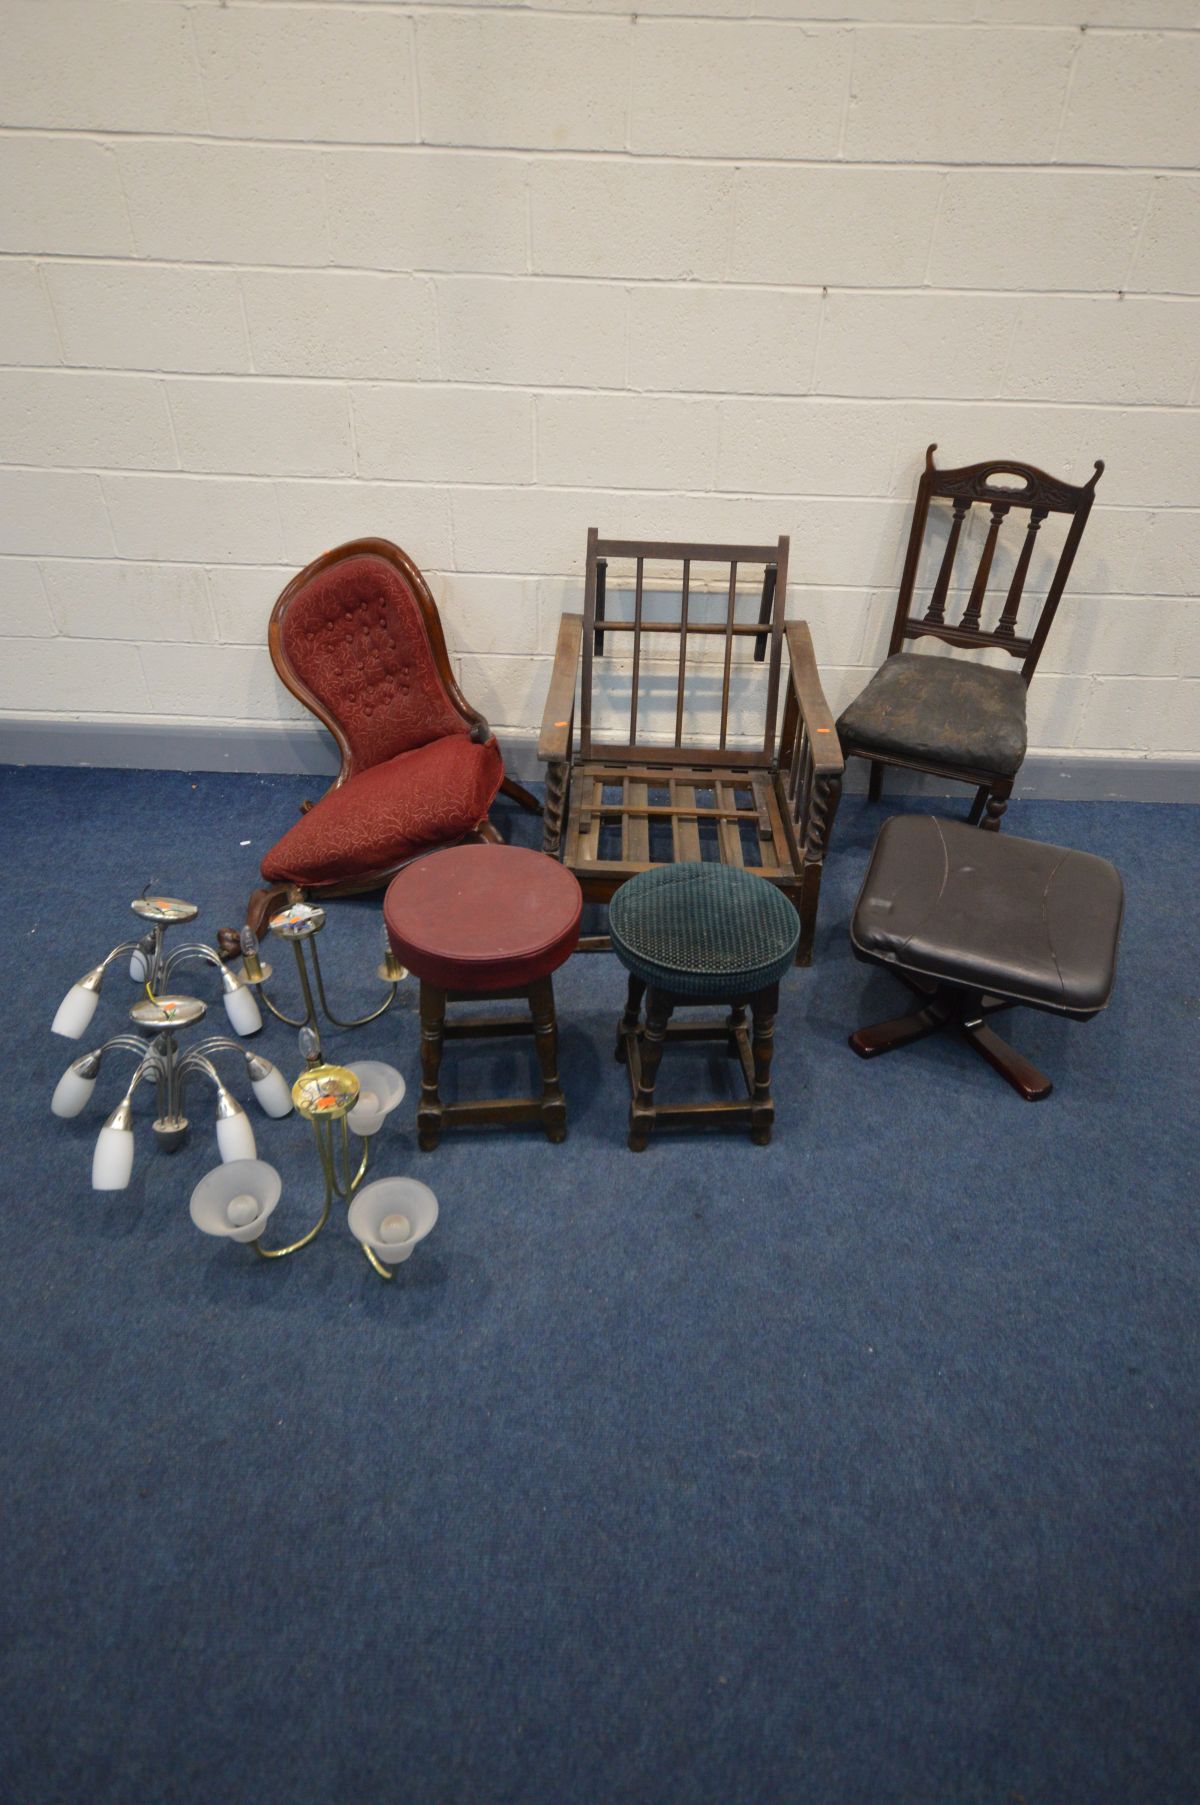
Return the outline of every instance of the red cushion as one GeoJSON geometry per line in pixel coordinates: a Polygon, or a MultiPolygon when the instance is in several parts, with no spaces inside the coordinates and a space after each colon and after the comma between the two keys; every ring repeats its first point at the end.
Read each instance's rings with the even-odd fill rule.
{"type": "Polygon", "coordinates": [[[311,888],[387,872],[418,852],[454,840],[480,826],[504,776],[501,753],[495,740],[479,746],[460,733],[430,743],[365,770],[322,798],[267,854],[260,867],[267,882],[289,881],[311,888]]]}
{"type": "Polygon", "coordinates": [[[282,645],[295,671],[340,725],[349,743],[355,772],[448,734],[466,732],[463,718],[449,699],[431,652],[423,612],[401,572],[381,557],[364,553],[345,558],[316,574],[288,604],[281,628],[282,645]]]}
{"type": "Polygon", "coordinates": [[[472,993],[527,986],[562,965],[578,944],[582,902],[579,881],[557,861],[541,853],[511,846],[475,845],[446,849],[414,862],[392,880],[384,900],[384,920],[396,955],[420,977],[445,988],[472,993]]]}

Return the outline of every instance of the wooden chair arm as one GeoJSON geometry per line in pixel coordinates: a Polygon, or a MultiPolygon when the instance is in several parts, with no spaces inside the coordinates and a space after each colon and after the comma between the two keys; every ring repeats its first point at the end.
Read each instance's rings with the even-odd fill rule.
{"type": "Polygon", "coordinates": [[[577,613],[564,613],[561,619],[554,661],[538,744],[538,759],[545,762],[566,760],[570,757],[575,701],[575,692],[582,640],[583,616],[577,613]]]}
{"type": "Polygon", "coordinates": [[[840,776],[844,769],[844,760],[834,720],[822,688],[809,629],[807,622],[794,620],[784,623],[790,659],[789,684],[796,708],[805,728],[814,770],[820,777],[840,776]]]}

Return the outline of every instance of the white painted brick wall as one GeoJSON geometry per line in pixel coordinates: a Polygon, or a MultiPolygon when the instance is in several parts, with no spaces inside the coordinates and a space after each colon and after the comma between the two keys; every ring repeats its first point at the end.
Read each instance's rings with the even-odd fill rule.
{"type": "MultiPolygon", "coordinates": [[[[791,613],[809,619],[834,708],[854,696],[885,648],[914,485],[930,440],[945,464],[1013,454],[1077,482],[1107,462],[1074,580],[1031,694],[1031,743],[1046,750],[1167,758],[1200,752],[1200,111],[1200,17],[1194,0],[740,0],[107,0],[4,0],[0,132],[0,712],[17,718],[295,723],[300,709],[273,676],[264,641],[272,601],[295,568],[346,537],[378,533],[401,542],[429,574],[465,693],[510,735],[537,727],[561,608],[580,603],[585,532],[769,540],[792,534],[791,613]]],[[[610,704],[628,703],[628,669],[615,664],[610,704]]]]}

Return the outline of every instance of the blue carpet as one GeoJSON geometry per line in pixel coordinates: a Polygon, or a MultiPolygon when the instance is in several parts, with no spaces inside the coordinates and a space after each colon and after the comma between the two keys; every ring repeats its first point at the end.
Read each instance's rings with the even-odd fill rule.
{"type": "MultiPolygon", "coordinates": [[[[776,1041],[777,1136],[765,1151],[740,1136],[661,1136],[640,1159],[625,1151],[626,1079],[611,1057],[623,979],[611,957],[575,958],[557,984],[571,1134],[561,1149],[527,1133],[459,1132],[431,1156],[416,1151],[409,1096],[376,1144],[375,1169],[426,1176],[442,1201],[440,1224],[391,1287],[374,1277],[339,1218],[303,1256],[275,1268],[193,1230],[186,1198],[215,1155],[207,1090],[185,1149],[166,1157],[149,1144],[150,1097],[138,1095],[138,1163],[127,1193],[90,1192],[90,1147],[122,1079],[108,1071],[84,1117],[53,1122],[48,1097],[73,1048],[47,1031],[60,992],[128,931],[127,900],[148,881],[201,902],[203,932],[238,921],[259,860],[313,780],[9,768],[0,775],[7,885],[0,972],[11,1058],[1,1096],[4,1159],[0,1589],[0,1796],[6,1805],[432,1802],[887,1802],[1042,1805],[1193,1801],[1200,1786],[1196,1065],[1200,809],[1021,802],[1011,828],[1111,856],[1125,874],[1129,907],[1111,1011],[1086,1026],[1020,1012],[1003,1029],[1056,1083],[1049,1102],[1027,1107],[966,1048],[939,1038],[864,1067],[844,1045],[848,1029],[903,1007],[903,991],[850,958],[845,927],[881,811],[845,802],[824,892],[815,967],[788,977],[776,1041]]],[[[378,899],[334,905],[323,945],[335,1008],[363,1009],[377,993],[378,899]]],[[[255,1117],[260,1152],[286,1175],[280,1235],[317,1202],[306,1128],[255,1117]]],[[[330,1055],[387,1058],[418,1079],[415,997],[361,1035],[326,1037],[330,1055]]],[[[531,1053],[520,1046],[449,1052],[465,1090],[517,1085],[531,1053]]],[[[133,986],[114,970],[84,1046],[119,1028],[133,986]]],[[[696,1048],[667,1056],[677,1083],[730,1075],[696,1048]]],[[[271,1023],[259,1043],[292,1075],[295,1037],[271,1023]]],[[[502,830],[529,842],[534,824],[503,808],[502,830]]]]}

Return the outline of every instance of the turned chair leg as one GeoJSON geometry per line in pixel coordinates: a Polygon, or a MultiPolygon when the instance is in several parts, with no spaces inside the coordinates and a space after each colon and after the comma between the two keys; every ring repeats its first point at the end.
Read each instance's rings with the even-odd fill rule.
{"type": "Polygon", "coordinates": [[[751,1139],[754,1144],[765,1145],[770,1141],[774,1117],[774,1105],[770,1091],[770,1070],[773,1051],[774,1023],[778,1008],[778,985],[773,985],[753,996],[750,1001],[753,1020],[752,1053],[754,1072],[754,1085],[751,1109],[751,1139]]]}
{"type": "Polygon", "coordinates": [[[1006,811],[1012,788],[1012,782],[992,787],[988,796],[981,825],[984,831],[1000,832],[1000,819],[1006,811]]]}
{"type": "Polygon", "coordinates": [[[674,1006],[669,997],[649,986],[646,1001],[646,1023],[641,1043],[638,1091],[631,1104],[628,1146],[635,1152],[645,1151],[654,1118],[654,1089],[668,1024],[674,1006]]]}
{"type": "Polygon", "coordinates": [[[530,1008],[535,1028],[535,1047],[542,1079],[542,1121],[548,1140],[556,1144],[566,1140],[566,1105],[557,1070],[557,1031],[552,979],[548,976],[532,983],[529,993],[530,1008]]]}
{"type": "Polygon", "coordinates": [[[443,1109],[438,1086],[444,1039],[446,992],[439,987],[422,980],[420,990],[421,1050],[422,1084],[417,1113],[418,1144],[423,1151],[431,1151],[438,1145],[443,1119],[443,1109]]]}
{"type": "Polygon", "coordinates": [[[868,789],[868,798],[870,803],[877,803],[881,800],[884,770],[883,762],[876,760],[871,760],[868,789]]]}
{"type": "Polygon", "coordinates": [[[985,784],[978,787],[967,818],[967,824],[974,826],[979,824],[991,792],[989,786],[985,784]]]}
{"type": "Polygon", "coordinates": [[[517,802],[524,811],[539,815],[543,815],[543,806],[538,800],[526,787],[510,776],[506,775],[501,782],[501,793],[517,802]]]}
{"type": "Polygon", "coordinates": [[[641,1004],[646,988],[646,981],[630,972],[628,983],[627,1000],[624,1013],[618,1027],[615,1054],[617,1063],[627,1064],[627,1035],[636,1033],[639,1028],[641,1004]]]}
{"type": "Polygon", "coordinates": [[[731,1005],[726,1025],[728,1034],[728,1051],[730,1055],[736,1057],[738,1053],[738,1044],[737,1037],[738,1031],[744,1028],[746,1020],[746,1006],[741,1003],[735,1003],[731,1005]]]}

